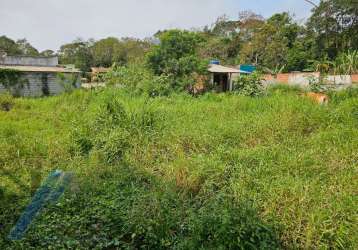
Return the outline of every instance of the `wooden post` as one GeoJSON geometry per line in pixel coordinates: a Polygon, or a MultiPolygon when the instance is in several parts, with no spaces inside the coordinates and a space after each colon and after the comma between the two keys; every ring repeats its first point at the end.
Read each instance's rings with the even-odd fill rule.
{"type": "Polygon", "coordinates": [[[229,73],[229,87],[230,85],[229,90],[232,91],[233,91],[233,86],[232,77],[232,73],[229,73]]]}

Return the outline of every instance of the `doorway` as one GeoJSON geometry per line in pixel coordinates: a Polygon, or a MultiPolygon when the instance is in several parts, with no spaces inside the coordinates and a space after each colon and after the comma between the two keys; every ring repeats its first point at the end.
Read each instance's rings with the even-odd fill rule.
{"type": "Polygon", "coordinates": [[[229,78],[227,73],[215,73],[214,76],[214,85],[216,90],[220,92],[225,92],[229,91],[229,78]]]}

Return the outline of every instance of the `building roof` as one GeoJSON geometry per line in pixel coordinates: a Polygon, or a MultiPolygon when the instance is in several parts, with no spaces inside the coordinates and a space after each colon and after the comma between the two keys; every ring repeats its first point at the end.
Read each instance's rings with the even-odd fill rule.
{"type": "Polygon", "coordinates": [[[92,73],[106,73],[110,71],[110,68],[100,67],[92,67],[91,69],[92,73]]]}
{"type": "Polygon", "coordinates": [[[240,73],[249,74],[250,72],[240,70],[235,68],[227,67],[220,65],[212,64],[210,65],[209,66],[208,71],[212,73],[240,73]]]}
{"type": "Polygon", "coordinates": [[[20,71],[25,72],[37,72],[56,73],[80,73],[80,71],[76,69],[66,68],[62,67],[58,67],[40,66],[30,66],[10,65],[0,65],[0,69],[11,69],[20,71]]]}

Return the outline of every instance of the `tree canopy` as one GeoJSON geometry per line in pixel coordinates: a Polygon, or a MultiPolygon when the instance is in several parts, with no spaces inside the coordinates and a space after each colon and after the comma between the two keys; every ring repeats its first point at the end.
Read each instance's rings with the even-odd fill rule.
{"type": "Polygon", "coordinates": [[[204,61],[218,59],[224,64],[234,65],[241,64],[254,64],[260,69],[270,72],[280,69],[287,72],[294,71],[315,70],[319,64],[332,64],[353,61],[348,59],[352,57],[358,49],[358,5],[355,0],[321,0],[319,4],[312,9],[312,14],[305,23],[295,21],[294,17],[287,12],[277,13],[266,19],[259,15],[250,11],[240,12],[236,18],[230,18],[224,15],[218,18],[216,22],[201,29],[194,31],[173,30],[159,31],[150,39],[119,38],[111,37],[98,40],[90,39],[86,41],[79,39],[64,45],[56,52],[49,50],[40,52],[25,39],[15,41],[5,36],[0,36],[0,49],[10,54],[29,55],[42,55],[49,56],[58,53],[61,64],[74,64],[83,71],[89,71],[92,66],[110,67],[114,64],[124,66],[129,64],[147,62],[147,66],[157,75],[165,74],[180,77],[198,71],[204,61]]]}

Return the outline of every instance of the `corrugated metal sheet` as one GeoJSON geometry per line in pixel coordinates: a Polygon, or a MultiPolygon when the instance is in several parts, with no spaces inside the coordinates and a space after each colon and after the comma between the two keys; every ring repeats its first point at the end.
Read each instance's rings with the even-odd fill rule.
{"type": "Polygon", "coordinates": [[[209,72],[214,73],[242,73],[246,74],[250,72],[248,72],[237,69],[223,66],[219,65],[211,64],[208,69],[209,72]]]}
{"type": "Polygon", "coordinates": [[[252,73],[256,70],[256,66],[252,65],[240,65],[240,70],[245,71],[251,73],[252,73]]]}

